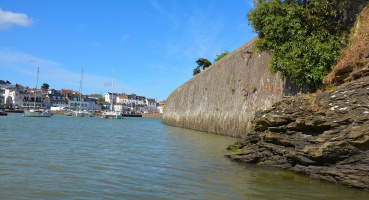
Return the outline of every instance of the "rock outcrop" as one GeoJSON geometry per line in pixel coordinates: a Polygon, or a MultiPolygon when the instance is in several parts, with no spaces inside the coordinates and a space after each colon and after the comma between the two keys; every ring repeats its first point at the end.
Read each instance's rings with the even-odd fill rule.
{"type": "Polygon", "coordinates": [[[320,93],[316,95],[299,95],[285,98],[281,101],[273,105],[270,109],[257,112],[252,123],[253,130],[243,137],[243,139],[228,148],[236,152],[226,156],[232,159],[238,161],[279,167],[307,175],[316,179],[331,181],[344,184],[358,188],[369,189],[369,76],[355,81],[341,85],[333,91],[320,93]]]}
{"type": "MultiPolygon", "coordinates": [[[[357,17],[354,25],[351,31],[351,38],[349,47],[344,51],[342,55],[340,60],[330,74],[323,79],[323,83],[326,84],[339,85],[343,83],[348,82],[359,79],[364,76],[369,76],[369,13],[369,4],[361,12],[357,17]]],[[[358,5],[362,5],[362,1],[361,3],[358,5]]]]}
{"type": "MultiPolygon", "coordinates": [[[[228,148],[235,152],[227,156],[235,161],[275,166],[301,173],[316,179],[331,181],[355,187],[369,190],[369,5],[367,5],[358,16],[351,32],[350,44],[343,54],[331,73],[323,79],[326,88],[337,87],[332,91],[322,92],[315,94],[284,97],[282,101],[276,103],[269,109],[256,112],[254,119],[251,123],[252,131],[248,132],[240,141],[228,148]]],[[[359,10],[364,5],[365,1],[358,1],[354,9],[359,10]]]]}

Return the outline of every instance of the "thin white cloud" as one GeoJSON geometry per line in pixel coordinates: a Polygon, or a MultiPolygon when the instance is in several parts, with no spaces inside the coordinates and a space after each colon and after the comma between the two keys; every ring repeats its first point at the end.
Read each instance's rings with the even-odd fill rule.
{"type": "Polygon", "coordinates": [[[154,9],[160,11],[158,12],[164,13],[165,11],[163,7],[156,1],[158,0],[151,0],[151,4],[154,9]]]}
{"type": "MultiPolygon", "coordinates": [[[[183,16],[181,27],[182,31],[175,35],[175,37],[169,37],[166,46],[168,55],[177,57],[185,61],[190,60],[194,62],[200,57],[205,58],[212,62],[216,55],[226,51],[232,51],[240,45],[247,41],[252,29],[248,25],[246,20],[240,24],[234,24],[228,14],[216,9],[215,2],[209,4],[205,9],[196,4],[193,4],[189,14],[183,16]]],[[[240,17],[244,18],[247,10],[253,2],[253,0],[244,0],[243,2],[245,9],[244,17],[241,12],[240,17]]]]}
{"type": "Polygon", "coordinates": [[[212,9],[202,10],[195,8],[190,16],[183,24],[184,30],[183,35],[179,37],[181,39],[170,39],[167,44],[167,48],[169,55],[174,56],[185,57],[189,60],[196,60],[201,57],[211,60],[212,56],[213,58],[217,52],[221,51],[227,41],[226,37],[222,35],[225,27],[224,18],[220,13],[218,16],[210,15],[208,14],[213,12],[212,9]]]}
{"type": "Polygon", "coordinates": [[[16,13],[9,11],[5,11],[0,8],[0,29],[5,29],[11,27],[12,25],[25,26],[30,26],[33,22],[26,14],[20,13],[16,13]]]}
{"type": "Polygon", "coordinates": [[[54,62],[39,58],[36,57],[22,52],[16,52],[5,49],[0,49],[0,63],[5,63],[6,65],[19,66],[45,66],[60,66],[59,64],[54,62]]]}
{"type": "MultiPolygon", "coordinates": [[[[40,68],[39,83],[48,83],[52,88],[59,89],[63,88],[68,89],[78,90],[80,82],[81,76],[80,70],[72,71],[68,69],[63,65],[59,63],[44,59],[25,53],[21,52],[17,52],[6,49],[0,49],[0,70],[7,71],[12,74],[16,74],[23,77],[29,77],[26,79],[31,81],[29,82],[18,81],[18,82],[27,86],[33,87],[34,82],[33,81],[35,77],[37,68],[38,67],[40,68]]],[[[110,90],[104,83],[109,82],[111,83],[111,77],[108,77],[100,75],[96,75],[90,72],[88,66],[84,66],[83,93],[100,92],[110,90]]],[[[76,66],[76,69],[80,68],[81,70],[82,64],[80,67],[76,66]]],[[[118,81],[117,84],[122,85],[118,81]]]]}

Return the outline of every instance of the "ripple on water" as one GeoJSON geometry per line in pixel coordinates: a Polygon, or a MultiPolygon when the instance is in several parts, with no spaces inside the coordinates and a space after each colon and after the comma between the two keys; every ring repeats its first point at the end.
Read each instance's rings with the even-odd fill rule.
{"type": "Polygon", "coordinates": [[[349,188],[329,183],[316,181],[305,177],[273,168],[239,164],[222,157],[228,153],[225,149],[228,145],[234,143],[235,139],[218,135],[199,132],[163,125],[159,119],[131,118],[125,118],[121,120],[103,120],[99,117],[85,118],[68,117],[59,115],[48,118],[26,118],[16,114],[12,114],[0,120],[0,199],[51,199],[55,198],[70,199],[347,199],[368,199],[368,193],[363,191],[349,188]]]}

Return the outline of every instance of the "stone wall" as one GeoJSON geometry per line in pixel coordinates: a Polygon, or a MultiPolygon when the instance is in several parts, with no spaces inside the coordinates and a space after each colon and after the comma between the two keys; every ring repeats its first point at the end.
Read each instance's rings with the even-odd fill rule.
{"type": "Polygon", "coordinates": [[[282,98],[283,94],[290,93],[291,89],[286,89],[286,85],[279,74],[271,75],[268,66],[270,56],[266,53],[257,53],[252,52],[252,44],[255,39],[253,39],[197,75],[172,92],[166,101],[162,120],[164,124],[202,131],[237,137],[241,137],[250,128],[249,123],[253,118],[256,111],[266,109],[282,98]]]}

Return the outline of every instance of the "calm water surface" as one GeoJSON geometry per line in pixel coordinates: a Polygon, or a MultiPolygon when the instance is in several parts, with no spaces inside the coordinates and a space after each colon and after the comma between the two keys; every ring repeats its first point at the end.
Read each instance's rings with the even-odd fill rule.
{"type": "Polygon", "coordinates": [[[317,181],[285,171],[273,168],[239,164],[222,157],[227,153],[226,148],[228,144],[232,144],[236,139],[222,136],[167,126],[162,124],[160,119],[132,118],[124,118],[120,120],[108,120],[97,117],[87,118],[80,118],[58,115],[48,118],[25,118],[20,114],[10,114],[6,117],[0,117],[0,199],[274,199],[369,199],[369,192],[350,188],[330,183],[317,181]]]}

